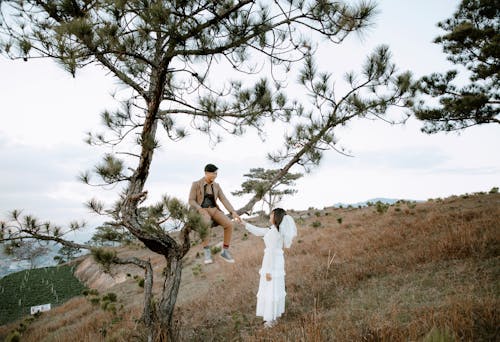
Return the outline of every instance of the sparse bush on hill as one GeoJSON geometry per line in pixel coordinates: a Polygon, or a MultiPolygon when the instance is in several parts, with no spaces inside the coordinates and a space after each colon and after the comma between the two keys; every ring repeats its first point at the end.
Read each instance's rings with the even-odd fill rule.
{"type": "Polygon", "coordinates": [[[198,276],[202,271],[201,264],[196,264],[196,265],[192,267],[192,272],[194,276],[198,276]]]}
{"type": "Polygon", "coordinates": [[[92,296],[94,297],[90,297],[89,300],[92,305],[98,305],[100,303],[101,299],[101,298],[97,296],[92,296]]]}
{"type": "Polygon", "coordinates": [[[489,194],[497,194],[499,191],[499,187],[493,187],[489,192],[489,194]]]}
{"type": "Polygon", "coordinates": [[[115,302],[117,301],[117,295],[115,293],[111,292],[103,296],[102,300],[104,301],[115,302]]]}
{"type": "Polygon", "coordinates": [[[407,206],[409,209],[413,209],[416,207],[416,203],[415,201],[411,202],[413,201],[406,201],[407,206]]]}
{"type": "Polygon", "coordinates": [[[312,227],[314,228],[318,228],[322,226],[321,222],[319,221],[313,221],[311,224],[312,227]]]}
{"type": "Polygon", "coordinates": [[[110,272],[110,269],[113,264],[113,263],[116,258],[116,251],[111,249],[97,248],[93,249],[92,250],[92,255],[96,261],[97,262],[103,266],[103,268],[106,272],[110,272]]]}
{"type": "Polygon", "coordinates": [[[385,213],[389,209],[390,205],[386,203],[380,202],[382,201],[377,201],[375,204],[376,209],[377,213],[381,214],[385,213]]]}

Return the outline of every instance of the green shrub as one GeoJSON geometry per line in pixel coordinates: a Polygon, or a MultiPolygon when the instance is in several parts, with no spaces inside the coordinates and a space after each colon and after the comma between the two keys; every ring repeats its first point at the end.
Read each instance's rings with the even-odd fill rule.
{"type": "Polygon", "coordinates": [[[94,248],[91,253],[95,261],[103,266],[105,272],[109,272],[110,270],[111,265],[113,261],[116,257],[116,251],[102,248],[94,248]]]}
{"type": "Polygon", "coordinates": [[[312,227],[317,228],[321,227],[322,223],[321,225],[321,222],[317,221],[315,221],[311,223],[312,227]]]}
{"type": "Polygon", "coordinates": [[[101,309],[105,311],[109,311],[113,313],[114,314],[116,314],[117,311],[116,306],[115,304],[108,301],[104,301],[103,303],[102,301],[101,309]]]}
{"type": "Polygon", "coordinates": [[[115,316],[117,312],[116,304],[115,303],[111,303],[107,306],[106,310],[112,312],[115,316]]]}
{"type": "Polygon", "coordinates": [[[385,203],[380,202],[382,201],[377,201],[375,204],[377,213],[381,214],[386,213],[390,205],[385,203]]]}
{"type": "Polygon", "coordinates": [[[144,288],[144,284],[145,282],[144,278],[140,277],[137,282],[139,287],[144,288]]]}
{"type": "Polygon", "coordinates": [[[342,224],[342,220],[344,220],[340,217],[338,217],[337,220],[338,223],[341,224],[342,224]]]}
{"type": "Polygon", "coordinates": [[[320,217],[321,216],[321,212],[319,211],[315,211],[315,215],[316,217],[320,217]]]}
{"type": "Polygon", "coordinates": [[[98,305],[100,302],[100,297],[91,297],[89,300],[92,305],[98,305]]]}
{"type": "Polygon", "coordinates": [[[194,276],[198,276],[202,271],[201,264],[196,264],[196,265],[192,267],[192,271],[194,276]]]}
{"type": "Polygon", "coordinates": [[[499,187],[493,187],[489,192],[489,194],[495,194],[499,192],[499,187]]]}
{"type": "Polygon", "coordinates": [[[109,293],[104,296],[103,296],[102,300],[105,301],[116,302],[117,300],[117,295],[114,293],[111,292],[109,293]]]}

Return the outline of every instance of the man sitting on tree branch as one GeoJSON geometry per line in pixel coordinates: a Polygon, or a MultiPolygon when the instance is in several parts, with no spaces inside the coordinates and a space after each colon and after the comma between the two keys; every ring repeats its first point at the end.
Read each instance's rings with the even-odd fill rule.
{"type": "MultiPolygon", "coordinates": [[[[233,227],[233,222],[222,212],[217,204],[217,199],[219,199],[235,220],[241,223],[241,219],[225,196],[219,184],[214,181],[217,176],[217,172],[218,168],[212,164],[207,164],[204,169],[205,176],[192,184],[189,197],[189,205],[200,213],[210,227],[213,221],[224,228],[224,234],[223,249],[220,256],[227,262],[234,263],[234,260],[228,250],[231,238],[233,227]]],[[[210,245],[209,247],[210,234],[209,233],[202,243],[204,250],[204,263],[209,264],[213,262],[211,255],[210,245]]]]}

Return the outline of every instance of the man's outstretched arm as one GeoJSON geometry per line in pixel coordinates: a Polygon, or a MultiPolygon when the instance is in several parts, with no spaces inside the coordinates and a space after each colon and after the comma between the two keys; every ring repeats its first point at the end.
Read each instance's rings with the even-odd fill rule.
{"type": "Polygon", "coordinates": [[[218,196],[225,208],[230,212],[232,216],[236,221],[241,222],[241,219],[239,215],[238,215],[233,207],[224,194],[221,188],[218,190],[220,190],[218,196]]]}

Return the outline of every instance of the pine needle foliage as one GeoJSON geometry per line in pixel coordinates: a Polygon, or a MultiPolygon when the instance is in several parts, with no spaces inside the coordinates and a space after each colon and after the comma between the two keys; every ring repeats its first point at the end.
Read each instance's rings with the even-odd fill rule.
{"type": "Polygon", "coordinates": [[[417,118],[424,121],[423,131],[427,133],[434,133],[442,131],[454,131],[477,125],[490,124],[500,124],[500,91],[499,87],[500,63],[500,0],[462,0],[457,10],[452,17],[438,23],[438,27],[446,32],[442,35],[436,38],[434,42],[441,45],[449,61],[468,70],[470,80],[461,86],[457,84],[457,78],[462,75],[464,71],[452,70],[442,73],[434,73],[420,79],[418,87],[423,99],[414,106],[414,112],[417,118]],[[435,98],[439,101],[438,105],[432,106],[425,102],[431,98],[435,98]]]}

